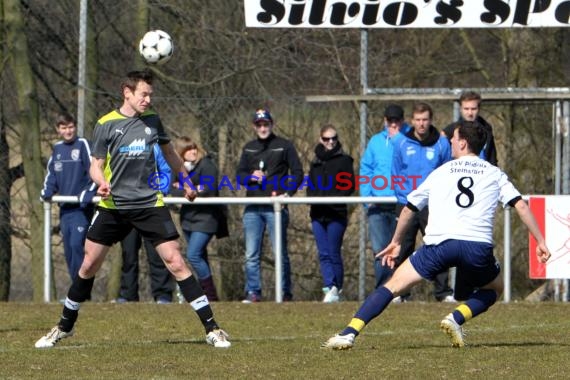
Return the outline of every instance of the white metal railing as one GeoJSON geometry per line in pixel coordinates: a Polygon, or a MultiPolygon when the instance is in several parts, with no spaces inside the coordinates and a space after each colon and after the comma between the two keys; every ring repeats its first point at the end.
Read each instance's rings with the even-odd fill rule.
{"type": "MultiPolygon", "coordinates": [[[[164,197],[164,204],[221,204],[225,205],[234,204],[256,204],[273,205],[275,216],[275,250],[274,254],[275,266],[275,301],[279,303],[283,300],[281,275],[282,271],[282,258],[280,253],[282,248],[281,233],[282,226],[281,219],[282,206],[290,204],[368,204],[372,203],[379,204],[388,204],[396,202],[396,197],[288,197],[276,196],[278,197],[219,197],[197,198],[193,203],[182,197],[164,197]]],[[[54,196],[51,202],[44,202],[44,302],[50,302],[51,298],[51,209],[52,203],[79,203],[77,196],[54,196]]],[[[504,290],[503,300],[507,303],[511,301],[511,249],[510,242],[511,236],[510,207],[504,209],[504,258],[503,262],[504,290]]],[[[364,250],[358,254],[361,263],[366,261],[366,254],[364,250]]],[[[93,198],[94,203],[99,201],[100,197],[93,198]]],[[[360,281],[364,280],[364,276],[360,276],[360,281]]],[[[365,266],[361,264],[360,271],[365,266]]],[[[365,288],[362,284],[359,288],[365,288]]]]}

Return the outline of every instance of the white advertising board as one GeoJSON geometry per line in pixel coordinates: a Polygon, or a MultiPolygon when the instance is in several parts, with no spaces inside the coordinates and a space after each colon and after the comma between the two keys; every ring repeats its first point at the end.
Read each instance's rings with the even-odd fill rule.
{"type": "Polygon", "coordinates": [[[246,26],[256,28],[461,28],[566,27],[570,26],[570,0],[396,0],[244,0],[246,26]]]}

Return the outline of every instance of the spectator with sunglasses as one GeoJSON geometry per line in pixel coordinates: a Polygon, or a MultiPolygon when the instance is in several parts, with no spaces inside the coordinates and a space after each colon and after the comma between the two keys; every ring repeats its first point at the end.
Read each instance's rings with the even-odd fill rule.
{"type": "MultiPolygon", "coordinates": [[[[312,204],[310,210],[311,224],[317,247],[321,273],[323,280],[324,303],[331,303],[338,302],[343,286],[344,269],[341,248],[345,231],[347,227],[348,213],[346,204],[312,204]]],[[[350,178],[354,177],[353,164],[353,158],[344,152],[335,127],[329,123],[321,127],[319,143],[315,147],[315,156],[310,165],[309,178],[312,185],[307,188],[307,195],[312,197],[343,196],[350,196],[354,190],[353,186],[343,190],[338,188],[336,177],[338,173],[346,173],[350,178]]]]}

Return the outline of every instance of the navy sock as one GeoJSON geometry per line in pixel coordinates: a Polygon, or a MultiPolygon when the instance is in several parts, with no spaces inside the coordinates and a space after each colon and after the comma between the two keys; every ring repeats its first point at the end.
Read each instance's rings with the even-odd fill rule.
{"type": "Polygon", "coordinates": [[[480,314],[481,314],[488,310],[497,300],[497,294],[494,290],[488,289],[480,289],[469,296],[465,304],[459,305],[452,313],[455,320],[460,325],[480,314]]]}
{"type": "Polygon", "coordinates": [[[340,334],[345,335],[351,333],[358,335],[363,328],[373,319],[382,313],[384,309],[388,306],[394,297],[393,293],[383,285],[373,291],[367,298],[358,310],[349,324],[340,334]]]}

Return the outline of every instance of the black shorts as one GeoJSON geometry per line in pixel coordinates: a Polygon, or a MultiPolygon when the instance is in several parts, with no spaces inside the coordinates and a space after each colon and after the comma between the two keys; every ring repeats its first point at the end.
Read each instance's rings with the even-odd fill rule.
{"type": "Polygon", "coordinates": [[[161,243],[179,238],[178,232],[167,207],[155,207],[140,209],[114,210],[97,207],[87,234],[87,239],[106,246],[111,246],[115,243],[123,240],[133,228],[137,230],[145,240],[149,241],[155,247],[161,243]]]}

